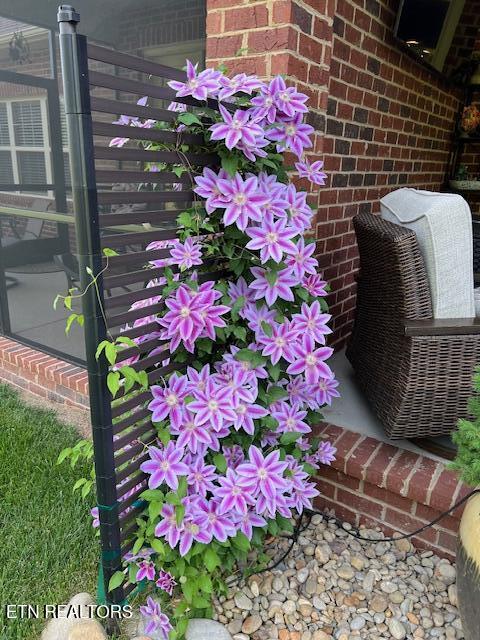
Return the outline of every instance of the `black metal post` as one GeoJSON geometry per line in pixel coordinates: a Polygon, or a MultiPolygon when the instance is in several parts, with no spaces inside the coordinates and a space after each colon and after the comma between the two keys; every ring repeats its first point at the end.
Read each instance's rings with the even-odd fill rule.
{"type": "MultiPolygon", "coordinates": [[[[70,5],[60,5],[58,12],[60,51],[67,127],[69,143],[71,178],[76,227],[77,247],[80,269],[81,286],[84,292],[91,279],[86,269],[97,275],[101,272],[102,266],[99,226],[88,74],[87,37],[76,33],[76,27],[80,19],[79,14],[70,5]]],[[[101,311],[103,303],[103,292],[102,277],[98,275],[99,299],[93,286],[89,287],[82,299],[83,305],[86,351],[89,380],[90,407],[95,456],[97,497],[99,508],[103,575],[108,602],[116,604],[124,600],[123,588],[108,593],[108,583],[113,573],[121,568],[121,547],[116,486],[110,394],[106,386],[107,364],[103,357],[97,362],[95,355],[97,346],[106,336],[106,329],[101,311]]]]}

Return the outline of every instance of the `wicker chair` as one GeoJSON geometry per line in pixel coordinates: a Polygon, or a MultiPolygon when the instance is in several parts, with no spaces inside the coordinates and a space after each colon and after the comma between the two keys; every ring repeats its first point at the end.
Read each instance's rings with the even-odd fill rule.
{"type": "Polygon", "coordinates": [[[430,291],[425,267],[414,232],[370,214],[362,214],[354,219],[360,255],[360,269],[355,323],[347,353],[361,387],[390,438],[419,438],[447,434],[455,429],[458,418],[467,415],[467,402],[471,393],[473,369],[480,362],[480,318],[444,320],[433,320],[430,291]]]}

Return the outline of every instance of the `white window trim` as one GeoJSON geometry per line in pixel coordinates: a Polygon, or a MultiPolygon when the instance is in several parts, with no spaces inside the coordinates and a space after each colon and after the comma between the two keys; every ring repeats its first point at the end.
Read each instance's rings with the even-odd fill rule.
{"type": "MultiPolygon", "coordinates": [[[[21,96],[13,98],[0,99],[0,103],[5,104],[7,112],[7,120],[10,144],[8,145],[0,145],[0,151],[9,151],[12,164],[13,182],[21,187],[18,157],[18,152],[43,152],[46,178],[46,184],[53,184],[53,177],[51,155],[52,151],[50,141],[50,135],[48,117],[47,96],[21,96]],[[13,117],[13,104],[19,102],[40,102],[41,123],[43,134],[43,145],[30,146],[20,145],[16,145],[13,117]]],[[[16,191],[0,191],[3,194],[10,194],[26,196],[31,195],[37,198],[46,198],[50,199],[54,197],[54,193],[51,189],[44,193],[38,194],[34,192],[20,190],[16,191]]],[[[68,152],[68,147],[63,147],[63,152],[68,152]]]]}

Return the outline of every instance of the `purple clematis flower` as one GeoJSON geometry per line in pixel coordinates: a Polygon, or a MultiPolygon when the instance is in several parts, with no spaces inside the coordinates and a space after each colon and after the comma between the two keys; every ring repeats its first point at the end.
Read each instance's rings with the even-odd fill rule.
{"type": "Polygon", "coordinates": [[[252,435],[254,434],[255,426],[253,420],[256,419],[267,416],[268,412],[265,408],[253,403],[240,402],[235,406],[236,419],[233,426],[237,431],[242,428],[247,434],[252,435]]]}
{"type": "Polygon", "coordinates": [[[188,237],[182,245],[179,241],[172,250],[171,248],[170,254],[172,258],[182,271],[189,268],[202,264],[202,252],[200,247],[192,238],[188,237]]]}
{"type": "Polygon", "coordinates": [[[264,457],[260,449],[252,444],[249,449],[249,462],[244,462],[237,467],[236,472],[240,477],[239,482],[244,486],[250,486],[252,490],[261,494],[270,502],[274,502],[277,490],[282,490],[288,485],[283,477],[283,473],[289,464],[279,460],[280,452],[275,450],[264,457]]]}
{"type": "MultiPolygon", "coordinates": [[[[272,324],[275,318],[276,314],[275,310],[271,310],[263,304],[259,307],[255,304],[249,304],[244,307],[243,313],[249,328],[255,332],[257,341],[260,335],[263,335],[264,331],[262,326],[262,322],[267,322],[268,324],[272,324]]],[[[252,295],[253,291],[251,291],[252,295]]]]}
{"type": "Polygon", "coordinates": [[[141,470],[151,475],[148,483],[150,489],[155,489],[165,482],[169,487],[175,491],[178,487],[178,476],[186,476],[189,472],[187,465],[182,462],[184,452],[183,448],[177,447],[173,441],[170,441],[167,446],[161,449],[154,446],[148,447],[148,452],[150,456],[150,460],[145,462],[140,466],[141,470]]]}
{"type": "Polygon", "coordinates": [[[183,524],[178,525],[177,522],[175,508],[173,505],[165,504],[162,508],[161,514],[162,518],[155,528],[155,537],[164,537],[172,549],[177,545],[180,538],[180,535],[183,530],[183,524]]]}
{"type": "Polygon", "coordinates": [[[323,314],[319,303],[316,299],[310,306],[304,302],[301,307],[301,313],[292,315],[292,322],[298,333],[311,335],[318,344],[325,344],[325,336],[333,332],[327,325],[331,318],[331,314],[323,314]]]}
{"type": "Polygon", "coordinates": [[[303,338],[302,343],[298,343],[293,346],[293,354],[295,358],[294,362],[287,367],[287,373],[293,375],[297,375],[304,372],[307,384],[316,384],[320,378],[329,378],[333,377],[332,371],[324,361],[328,359],[333,353],[333,349],[326,347],[315,348],[315,342],[312,336],[307,334],[303,338]]]}
{"type": "Polygon", "coordinates": [[[182,557],[186,555],[192,546],[194,541],[204,544],[208,544],[211,540],[211,534],[202,527],[203,516],[196,511],[184,517],[183,524],[184,528],[181,534],[180,539],[179,552],[182,557]]]}
{"type": "Polygon", "coordinates": [[[198,63],[194,65],[187,59],[187,82],[171,81],[168,82],[169,87],[173,89],[176,93],[177,97],[191,96],[201,101],[205,100],[210,96],[215,96],[219,90],[221,73],[212,69],[207,69],[197,74],[198,63]]]}
{"type": "Polygon", "coordinates": [[[326,441],[321,441],[316,452],[315,452],[314,456],[319,463],[327,465],[335,460],[335,455],[337,450],[330,442],[326,441]]]}
{"type": "Polygon", "coordinates": [[[220,387],[211,380],[209,380],[206,385],[205,390],[196,390],[191,392],[194,396],[194,400],[188,404],[188,410],[195,414],[194,419],[195,424],[202,425],[208,422],[214,431],[219,432],[225,426],[233,424],[236,418],[232,405],[232,393],[230,388],[226,387],[220,387]]]}
{"type": "Polygon", "coordinates": [[[206,199],[205,206],[207,213],[212,213],[215,209],[225,207],[228,202],[228,198],[222,196],[218,184],[218,180],[223,179],[228,179],[228,174],[222,169],[217,174],[206,166],[203,171],[203,175],[194,177],[197,185],[194,189],[195,193],[206,199]]]}
{"type": "Polygon", "coordinates": [[[314,162],[311,165],[307,160],[300,162],[296,163],[295,166],[301,178],[306,178],[313,183],[321,186],[325,185],[327,174],[321,171],[324,165],[323,161],[319,160],[314,162]]]}
{"type": "Polygon", "coordinates": [[[223,221],[226,226],[236,223],[237,227],[242,231],[247,227],[249,220],[261,221],[263,214],[262,206],[266,203],[268,198],[258,190],[258,179],[254,176],[243,180],[240,174],[236,173],[233,179],[219,179],[218,184],[221,194],[229,202],[224,206],[225,210],[223,221]]]}
{"type": "Polygon", "coordinates": [[[261,516],[257,514],[252,510],[248,509],[246,514],[233,513],[233,518],[236,528],[240,531],[251,541],[253,534],[253,527],[265,527],[267,524],[266,520],[261,516]]]}
{"type": "Polygon", "coordinates": [[[163,570],[163,569],[159,571],[159,576],[156,582],[156,586],[167,593],[171,596],[173,595],[174,587],[178,584],[174,578],[170,573],[163,570]]]}
{"type": "Polygon", "coordinates": [[[221,502],[219,506],[219,513],[223,514],[233,510],[241,514],[246,514],[248,505],[252,506],[256,503],[251,493],[250,479],[245,482],[245,478],[238,476],[236,472],[231,469],[227,469],[226,476],[219,478],[220,486],[215,493],[216,497],[221,498],[221,502]]]}
{"type": "Polygon", "coordinates": [[[320,275],[316,274],[303,278],[302,284],[313,297],[325,297],[328,293],[325,288],[327,285],[326,281],[324,281],[320,275]]]}
{"type": "Polygon", "coordinates": [[[199,500],[197,504],[198,512],[198,522],[210,537],[210,541],[213,537],[220,542],[225,542],[227,538],[235,536],[236,532],[235,528],[230,518],[226,517],[220,507],[220,500],[212,498],[208,501],[205,499],[199,500]]]}
{"type": "Polygon", "coordinates": [[[187,376],[179,376],[175,373],[170,376],[165,388],[157,385],[151,387],[151,391],[154,399],[148,405],[149,410],[152,411],[152,422],[159,422],[169,417],[172,426],[178,429],[185,417],[185,407],[184,400],[188,393],[187,376]]]}
{"type": "Polygon", "coordinates": [[[187,480],[188,484],[193,487],[197,495],[205,497],[209,491],[213,493],[217,490],[213,482],[217,480],[216,467],[212,465],[206,465],[203,459],[198,456],[190,466],[190,471],[187,480]]]}
{"type": "Polygon", "coordinates": [[[149,635],[158,632],[162,634],[164,640],[168,640],[170,632],[173,628],[167,616],[161,611],[161,605],[149,596],[147,599],[147,606],[141,606],[139,610],[145,621],[145,633],[149,635]]]}
{"type": "Polygon", "coordinates": [[[234,445],[230,447],[225,447],[223,450],[223,454],[227,462],[228,467],[234,469],[242,462],[243,462],[245,458],[242,447],[239,445],[234,445]]]}
{"type": "Polygon", "coordinates": [[[181,340],[186,341],[194,341],[200,334],[204,325],[200,312],[202,305],[202,301],[200,297],[192,294],[188,287],[182,285],[176,290],[175,295],[165,300],[165,304],[169,310],[160,321],[162,326],[166,327],[168,335],[173,338],[178,333],[178,344],[181,340]]]}
{"type": "Polygon", "coordinates": [[[268,85],[261,86],[259,94],[251,99],[252,107],[249,111],[253,118],[258,121],[265,120],[268,124],[272,124],[276,121],[277,112],[276,99],[275,101],[276,86],[273,78],[268,85]]]}
{"type": "Polygon", "coordinates": [[[92,517],[92,527],[97,529],[100,525],[99,513],[99,509],[98,507],[94,507],[90,510],[90,514],[92,517]]]}
{"type": "Polygon", "coordinates": [[[292,349],[292,345],[297,338],[298,332],[292,323],[286,321],[281,324],[275,323],[271,325],[272,332],[270,336],[262,332],[258,339],[260,344],[264,346],[262,351],[262,355],[270,357],[272,364],[276,365],[282,357],[289,362],[293,362],[292,349]]]}
{"type": "Polygon", "coordinates": [[[308,433],[312,430],[307,423],[303,421],[307,414],[307,411],[301,411],[296,405],[290,406],[285,402],[283,401],[279,403],[277,408],[271,412],[272,417],[276,419],[278,423],[277,432],[283,433],[288,432],[308,433]]]}
{"type": "Polygon", "coordinates": [[[195,425],[192,415],[187,412],[180,427],[176,428],[171,427],[171,432],[176,435],[178,435],[177,441],[177,446],[187,449],[196,454],[202,445],[209,445],[211,442],[211,438],[209,433],[205,426],[195,425]]]}
{"type": "Polygon", "coordinates": [[[259,227],[248,227],[245,232],[252,239],[246,244],[246,248],[254,250],[260,250],[260,257],[263,264],[271,258],[277,263],[281,262],[284,254],[295,254],[297,250],[296,245],[292,242],[292,238],[296,236],[298,232],[294,229],[286,227],[286,219],[274,220],[272,214],[266,214],[263,219],[259,227]]]}
{"type": "Polygon", "coordinates": [[[314,258],[312,256],[315,250],[315,242],[307,244],[306,245],[303,236],[296,243],[295,251],[285,259],[285,263],[293,272],[300,282],[306,274],[316,274],[316,268],[318,265],[318,261],[314,258]]]}
{"type": "Polygon", "coordinates": [[[194,389],[205,390],[207,382],[210,378],[211,374],[210,369],[210,365],[206,363],[199,372],[192,367],[187,367],[187,376],[189,381],[188,386],[189,390],[194,389]]]}
{"type": "Polygon", "coordinates": [[[290,219],[290,224],[298,233],[302,233],[311,227],[311,223],[313,216],[313,212],[307,202],[307,194],[303,192],[298,192],[293,184],[288,186],[286,193],[286,197],[288,204],[288,208],[290,219]]]}
{"type": "Polygon", "coordinates": [[[241,73],[229,78],[223,75],[220,79],[221,88],[218,94],[219,100],[224,100],[232,96],[237,93],[245,93],[250,95],[254,90],[260,88],[263,84],[256,75],[246,75],[245,73],[241,73]]]}
{"type": "Polygon", "coordinates": [[[273,79],[270,86],[273,92],[276,105],[279,111],[291,118],[295,117],[298,113],[306,113],[308,110],[305,104],[309,97],[304,94],[296,91],[294,87],[287,87],[284,80],[281,76],[278,76],[273,79]]]}
{"type": "Polygon", "coordinates": [[[313,127],[302,122],[302,113],[297,113],[292,119],[286,118],[276,122],[274,127],[265,133],[269,139],[277,143],[277,149],[282,152],[289,149],[300,158],[305,148],[310,148],[313,144],[310,137],[314,131],[313,127]]]}
{"type": "Polygon", "coordinates": [[[341,396],[337,389],[339,382],[333,377],[329,378],[322,378],[313,386],[312,390],[314,394],[314,398],[318,405],[322,406],[326,404],[331,406],[332,399],[341,396]]]}
{"type": "Polygon", "coordinates": [[[263,128],[250,119],[248,111],[242,110],[236,110],[233,115],[221,104],[219,108],[223,121],[222,123],[216,123],[209,128],[212,140],[225,140],[226,147],[231,150],[241,141],[248,147],[256,147],[257,138],[263,139],[263,128]]]}
{"type": "Polygon", "coordinates": [[[142,560],[138,565],[138,570],[136,574],[136,578],[135,578],[137,582],[141,582],[143,579],[147,579],[149,581],[155,581],[155,566],[153,562],[146,560],[142,560]]]}
{"type": "Polygon", "coordinates": [[[291,274],[291,270],[287,268],[277,272],[269,271],[259,267],[252,267],[251,272],[256,279],[250,284],[250,288],[255,291],[255,299],[265,298],[268,305],[272,306],[278,298],[288,301],[293,301],[294,299],[292,288],[298,284],[298,280],[291,274]]]}
{"type": "Polygon", "coordinates": [[[320,493],[315,487],[313,483],[305,482],[302,488],[296,487],[289,501],[289,505],[297,510],[300,515],[305,507],[307,509],[312,509],[312,499],[319,495],[320,493]]]}

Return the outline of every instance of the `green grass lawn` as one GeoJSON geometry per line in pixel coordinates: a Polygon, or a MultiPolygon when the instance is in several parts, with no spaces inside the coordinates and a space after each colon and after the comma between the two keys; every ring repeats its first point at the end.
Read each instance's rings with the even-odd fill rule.
{"type": "Polygon", "coordinates": [[[58,454],[63,448],[73,445],[79,438],[74,428],[59,422],[54,413],[22,404],[17,394],[5,386],[0,385],[0,607],[0,639],[5,640],[37,640],[44,621],[6,620],[4,605],[25,603],[38,605],[64,603],[73,595],[81,591],[95,592],[99,544],[90,525],[88,506],[78,495],[71,492],[77,478],[85,475],[89,472],[79,464],[73,471],[68,464],[56,465],[58,454]]]}

